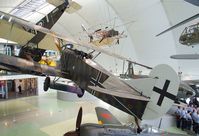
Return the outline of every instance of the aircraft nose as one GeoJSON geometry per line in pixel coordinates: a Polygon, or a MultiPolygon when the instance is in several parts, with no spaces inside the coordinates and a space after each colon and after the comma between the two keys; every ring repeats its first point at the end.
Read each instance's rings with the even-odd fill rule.
{"type": "Polygon", "coordinates": [[[179,41],[180,43],[184,45],[188,45],[186,36],[180,36],[179,41]]]}

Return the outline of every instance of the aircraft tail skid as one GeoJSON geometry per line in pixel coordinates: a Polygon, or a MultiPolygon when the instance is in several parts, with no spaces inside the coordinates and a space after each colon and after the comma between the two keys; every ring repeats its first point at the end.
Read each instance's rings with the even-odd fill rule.
{"type": "Polygon", "coordinates": [[[149,78],[136,79],[132,80],[125,80],[125,82],[129,85],[133,87],[135,87],[145,96],[149,97],[150,99],[145,109],[142,119],[154,119],[159,117],[166,113],[169,109],[173,103],[176,99],[177,94],[179,86],[179,79],[176,72],[169,66],[164,64],[162,64],[153,68],[149,75],[149,78]]]}

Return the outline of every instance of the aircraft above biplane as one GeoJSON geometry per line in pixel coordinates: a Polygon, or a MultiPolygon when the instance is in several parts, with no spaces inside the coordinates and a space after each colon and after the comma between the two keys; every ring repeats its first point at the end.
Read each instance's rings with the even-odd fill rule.
{"type": "MultiPolygon", "coordinates": [[[[182,32],[179,39],[179,42],[184,45],[190,46],[194,47],[192,46],[199,44],[199,23],[197,23],[186,27],[185,28],[182,32]]],[[[197,14],[196,14],[178,23],[171,27],[156,35],[157,36],[159,36],[180,26],[193,20],[197,19],[199,17],[199,13],[197,14]]],[[[199,6],[199,1],[197,0],[184,0],[187,2],[192,4],[196,6],[199,6]]]]}
{"type": "Polygon", "coordinates": [[[102,29],[102,28],[95,30],[92,31],[94,32],[89,32],[83,24],[81,26],[83,30],[84,31],[85,31],[89,38],[89,42],[97,46],[104,46],[108,45],[119,44],[120,39],[122,38],[126,38],[127,36],[128,35],[124,34],[124,30],[123,32],[118,32],[120,31],[115,30],[115,28],[104,27],[106,28],[102,29]]]}
{"type": "MultiPolygon", "coordinates": [[[[185,28],[182,32],[179,39],[179,42],[184,45],[191,46],[199,44],[199,23],[198,23],[191,25],[187,27],[185,27],[185,28]]],[[[179,23],[165,30],[157,35],[155,36],[159,36],[161,35],[178,27],[186,23],[199,17],[199,14],[197,14],[193,16],[187,19],[186,19],[179,23]]]]}

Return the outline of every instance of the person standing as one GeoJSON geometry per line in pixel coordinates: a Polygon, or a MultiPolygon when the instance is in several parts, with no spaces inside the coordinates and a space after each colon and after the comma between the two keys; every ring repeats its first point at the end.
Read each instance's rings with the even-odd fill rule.
{"type": "Polygon", "coordinates": [[[181,116],[180,116],[182,123],[181,128],[183,131],[186,127],[186,111],[184,106],[181,112],[181,116]]]}
{"type": "Polygon", "coordinates": [[[175,113],[176,119],[176,124],[177,128],[180,128],[181,124],[181,118],[180,117],[181,113],[181,109],[179,105],[175,113]]]}
{"type": "Polygon", "coordinates": [[[193,130],[196,134],[196,125],[197,117],[197,113],[195,109],[193,109],[193,111],[191,115],[192,116],[193,126],[193,130]]]}
{"type": "Polygon", "coordinates": [[[191,130],[192,120],[191,114],[190,116],[191,111],[187,111],[186,116],[186,128],[189,130],[191,130]]]}
{"type": "Polygon", "coordinates": [[[18,88],[19,92],[19,94],[22,94],[22,83],[21,85],[22,80],[19,80],[18,88]]]}
{"type": "Polygon", "coordinates": [[[195,133],[198,134],[199,134],[199,109],[197,112],[196,120],[195,133]]]}

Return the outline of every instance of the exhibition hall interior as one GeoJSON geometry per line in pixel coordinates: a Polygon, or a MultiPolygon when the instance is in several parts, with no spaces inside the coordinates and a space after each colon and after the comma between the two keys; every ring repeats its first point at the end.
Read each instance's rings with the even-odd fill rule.
{"type": "Polygon", "coordinates": [[[147,136],[195,136],[199,135],[199,53],[199,0],[0,0],[0,136],[99,136],[130,136],[134,135],[147,136]]]}

